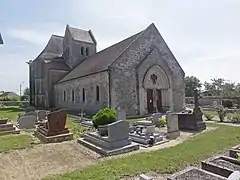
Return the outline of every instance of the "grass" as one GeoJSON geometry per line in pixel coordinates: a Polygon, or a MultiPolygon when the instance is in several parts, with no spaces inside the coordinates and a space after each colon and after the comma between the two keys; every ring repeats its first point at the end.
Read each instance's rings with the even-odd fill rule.
{"type": "Polygon", "coordinates": [[[68,116],[67,118],[67,122],[66,126],[68,127],[69,131],[73,133],[74,135],[74,139],[77,139],[78,138],[86,132],[92,129],[90,128],[84,127],[79,125],[79,124],[78,120],[68,116]]]}
{"type": "Polygon", "coordinates": [[[155,171],[159,173],[172,173],[178,171],[182,169],[188,165],[192,165],[198,163],[202,160],[213,155],[227,150],[234,145],[239,144],[240,140],[240,128],[222,125],[209,125],[207,126],[215,126],[219,127],[215,130],[200,134],[183,143],[176,146],[168,148],[150,152],[136,154],[126,157],[115,159],[111,159],[88,167],[64,174],[47,177],[43,180],[81,180],[79,179],[87,180],[98,180],[119,179],[126,175],[130,175],[133,176],[141,173],[145,173],[151,171],[155,171]]]}
{"type": "Polygon", "coordinates": [[[21,149],[29,147],[31,147],[34,142],[32,137],[28,135],[24,134],[19,134],[21,135],[10,135],[0,136],[0,153],[5,152],[16,149],[21,149]]]}
{"type": "Polygon", "coordinates": [[[1,107],[0,110],[0,118],[9,118],[12,122],[16,122],[18,115],[18,114],[22,114],[24,111],[21,109],[15,106],[8,106],[6,107],[1,107]]]}

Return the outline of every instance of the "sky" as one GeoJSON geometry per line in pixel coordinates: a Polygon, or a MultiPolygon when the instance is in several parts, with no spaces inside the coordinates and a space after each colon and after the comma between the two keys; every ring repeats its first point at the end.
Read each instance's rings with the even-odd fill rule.
{"type": "Polygon", "coordinates": [[[123,0],[119,1],[115,0],[90,0],[86,1],[80,0],[41,0],[37,1],[27,0],[15,1],[17,0],[0,0],[0,30],[5,44],[0,46],[0,90],[19,92],[21,83],[23,89],[28,86],[28,68],[27,61],[35,59],[45,46],[52,34],[63,35],[67,24],[71,26],[87,30],[91,29],[98,43],[97,46],[98,51],[107,47],[144,29],[152,23],[154,23],[185,72],[186,76],[197,76],[202,82],[209,81],[213,78],[223,78],[235,82],[240,82],[240,77],[237,72],[240,68],[240,0],[203,0],[199,1],[187,0],[123,0]]]}

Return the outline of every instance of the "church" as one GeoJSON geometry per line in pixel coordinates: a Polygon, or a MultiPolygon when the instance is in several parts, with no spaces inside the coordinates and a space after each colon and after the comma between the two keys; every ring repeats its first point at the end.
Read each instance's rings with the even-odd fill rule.
{"type": "Polygon", "coordinates": [[[97,52],[97,42],[91,30],[84,30],[67,26],[66,27],[64,36],[52,35],[46,46],[40,54],[35,59],[28,62],[29,70],[30,105],[45,108],[64,108],[73,111],[79,111],[82,109],[89,114],[94,114],[100,109],[107,107],[118,108],[122,109],[126,111],[127,116],[132,116],[149,114],[155,112],[165,112],[169,110],[176,112],[182,111],[185,106],[184,78],[185,74],[181,67],[154,24],[150,24],[147,28],[107,48],[97,52]]]}

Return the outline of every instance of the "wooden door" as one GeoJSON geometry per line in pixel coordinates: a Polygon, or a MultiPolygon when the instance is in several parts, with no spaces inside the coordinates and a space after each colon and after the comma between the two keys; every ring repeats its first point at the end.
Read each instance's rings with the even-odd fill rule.
{"type": "Polygon", "coordinates": [[[153,89],[147,89],[147,105],[148,113],[153,113],[153,89]]]}
{"type": "Polygon", "coordinates": [[[162,112],[162,94],[160,89],[157,89],[157,94],[158,98],[157,103],[157,108],[159,112],[162,112]]]}

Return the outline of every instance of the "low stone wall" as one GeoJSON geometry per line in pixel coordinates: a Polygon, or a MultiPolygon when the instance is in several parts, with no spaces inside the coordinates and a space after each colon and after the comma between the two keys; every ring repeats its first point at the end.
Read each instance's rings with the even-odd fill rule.
{"type": "Polygon", "coordinates": [[[0,101],[0,105],[9,106],[17,106],[22,105],[26,107],[29,106],[29,102],[27,101],[0,101]]]}

